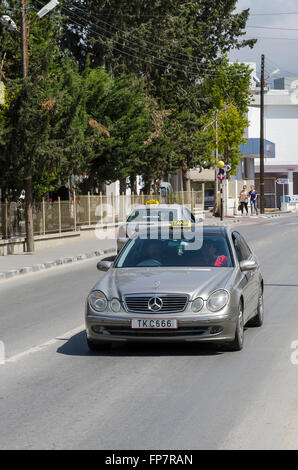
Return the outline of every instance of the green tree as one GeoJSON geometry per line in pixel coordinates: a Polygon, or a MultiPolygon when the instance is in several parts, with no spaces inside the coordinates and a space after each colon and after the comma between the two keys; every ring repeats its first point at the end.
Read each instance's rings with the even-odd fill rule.
{"type": "MultiPolygon", "coordinates": [[[[58,46],[59,30],[59,15],[33,22],[30,29],[29,46],[29,75],[22,79],[20,67],[12,64],[13,51],[19,49],[20,35],[1,28],[2,38],[0,53],[8,58],[4,66],[5,82],[10,101],[8,106],[2,108],[1,113],[3,124],[0,139],[1,184],[2,188],[26,187],[26,211],[27,243],[30,239],[30,249],[33,249],[32,195],[37,199],[48,190],[56,188],[71,170],[75,171],[83,160],[84,150],[84,137],[87,120],[85,110],[83,82],[74,61],[62,54],[58,46]]],[[[35,13],[29,13],[29,20],[34,18],[35,13]]],[[[15,55],[17,62],[20,55],[15,55]]]]}
{"type": "Polygon", "coordinates": [[[153,167],[157,169],[156,176],[160,175],[160,169],[175,171],[181,168],[186,172],[188,168],[203,166],[206,159],[205,146],[198,132],[198,119],[210,111],[215,105],[203,85],[206,80],[216,77],[220,79],[218,69],[225,60],[225,55],[230,49],[248,46],[253,47],[255,41],[242,39],[250,10],[235,14],[236,0],[192,0],[176,2],[177,0],[128,1],[78,0],[70,1],[64,0],[63,11],[67,18],[64,30],[64,41],[76,56],[79,62],[83,65],[89,51],[91,55],[91,65],[103,65],[115,75],[126,73],[133,71],[144,76],[148,92],[157,101],[159,106],[171,112],[170,117],[165,124],[162,138],[172,141],[173,147],[169,153],[169,146],[160,142],[159,153],[153,150],[159,146],[157,139],[151,147],[151,170],[147,172],[153,174],[153,167]],[[169,162],[168,169],[164,162],[169,162]]]}
{"type": "Polygon", "coordinates": [[[255,41],[241,39],[250,10],[235,14],[236,0],[162,0],[124,0],[64,0],[62,10],[65,16],[64,31],[64,42],[76,56],[79,62],[83,65],[88,53],[92,53],[92,60],[95,66],[104,66],[116,73],[141,72],[156,84],[163,78],[179,72],[183,76],[201,75],[204,71],[208,72],[208,66],[214,66],[209,61],[216,61],[222,53],[228,52],[231,48],[248,46],[252,47],[255,41]]]}
{"type": "Polygon", "coordinates": [[[88,145],[88,170],[91,185],[97,186],[104,182],[111,182],[117,179],[124,180],[129,176],[133,179],[135,175],[143,173],[144,155],[150,143],[156,136],[154,118],[161,113],[156,102],[146,95],[143,79],[132,76],[124,76],[114,77],[110,75],[102,68],[89,69],[85,74],[85,84],[87,96],[86,101],[86,108],[89,118],[89,129],[86,134],[88,145]]]}
{"type": "MultiPolygon", "coordinates": [[[[205,135],[205,129],[207,124],[210,143],[208,143],[209,152],[210,150],[214,156],[214,150],[216,146],[215,118],[217,114],[218,123],[218,151],[223,157],[226,163],[232,167],[231,174],[235,173],[240,161],[239,147],[245,140],[244,135],[245,131],[249,124],[246,115],[251,98],[251,93],[249,92],[251,71],[249,67],[243,64],[229,64],[227,58],[224,58],[222,65],[218,68],[218,73],[215,77],[207,78],[204,82],[202,89],[203,93],[208,97],[208,104],[210,111],[202,118],[202,134],[205,135]],[[213,126],[208,125],[213,122],[213,126]]],[[[214,159],[213,167],[216,163],[214,159]]]]}
{"type": "Polygon", "coordinates": [[[2,147],[2,155],[9,155],[14,168],[16,182],[23,181],[30,168],[33,176],[34,195],[37,200],[47,192],[60,186],[69,176],[73,172],[79,171],[84,164],[84,138],[87,121],[85,110],[84,86],[82,78],[78,73],[72,60],[64,59],[51,73],[34,79],[28,78],[6,110],[5,115],[10,130],[2,147]]]}

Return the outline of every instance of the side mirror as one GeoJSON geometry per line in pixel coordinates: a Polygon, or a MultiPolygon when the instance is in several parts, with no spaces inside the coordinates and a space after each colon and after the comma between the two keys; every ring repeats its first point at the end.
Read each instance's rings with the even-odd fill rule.
{"type": "Polygon", "coordinates": [[[100,271],[104,271],[104,272],[108,271],[111,266],[112,266],[113,262],[111,261],[102,261],[104,260],[97,262],[97,269],[100,271]]]}
{"type": "Polygon", "coordinates": [[[244,260],[239,263],[240,269],[242,271],[251,271],[256,269],[257,267],[257,263],[253,260],[244,260]]]}

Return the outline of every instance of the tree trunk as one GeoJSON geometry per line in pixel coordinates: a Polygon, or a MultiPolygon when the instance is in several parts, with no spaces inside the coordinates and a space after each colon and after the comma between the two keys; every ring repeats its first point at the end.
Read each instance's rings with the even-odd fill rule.
{"type": "Polygon", "coordinates": [[[136,174],[135,176],[135,174],[131,174],[130,177],[130,184],[131,192],[135,194],[137,193],[136,174]]]}
{"type": "Polygon", "coordinates": [[[121,179],[119,180],[120,184],[120,195],[124,193],[125,195],[126,193],[126,189],[127,185],[126,182],[126,178],[121,179]]]}
{"type": "Polygon", "coordinates": [[[187,169],[182,171],[183,179],[183,191],[191,192],[191,183],[190,179],[189,170],[187,169]]]}
{"type": "Polygon", "coordinates": [[[104,181],[99,181],[98,186],[99,192],[101,192],[104,196],[106,193],[106,185],[104,181]]]}
{"type": "Polygon", "coordinates": [[[145,184],[143,190],[143,194],[148,195],[152,194],[151,193],[151,187],[152,181],[150,180],[145,180],[145,184]]]}
{"type": "Polygon", "coordinates": [[[32,169],[30,169],[27,176],[26,181],[26,188],[25,186],[26,196],[25,198],[26,202],[26,218],[25,222],[26,226],[26,238],[27,252],[34,252],[34,236],[33,213],[33,206],[32,183],[32,169]]]}
{"type": "Polygon", "coordinates": [[[8,221],[9,217],[8,216],[8,212],[9,206],[7,196],[7,190],[3,190],[3,195],[1,203],[1,223],[2,239],[4,239],[8,238],[8,221]]]}

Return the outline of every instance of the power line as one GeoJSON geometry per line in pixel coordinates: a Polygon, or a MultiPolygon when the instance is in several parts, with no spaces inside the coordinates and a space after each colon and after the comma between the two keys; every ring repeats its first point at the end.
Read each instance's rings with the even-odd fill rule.
{"type": "MultiPolygon", "coordinates": [[[[134,53],[140,53],[140,52],[128,46],[124,45],[118,41],[111,37],[109,37],[102,33],[93,31],[93,35],[105,40],[109,40],[117,45],[123,48],[128,50],[129,52],[125,50],[121,49],[121,50],[114,46],[113,45],[114,50],[122,54],[141,60],[152,65],[155,65],[167,69],[171,69],[185,72],[185,69],[181,68],[167,60],[157,57],[153,55],[142,52],[141,53],[143,56],[149,57],[154,60],[153,62],[148,60],[144,59],[134,53]],[[163,64],[154,62],[155,60],[165,63],[163,64]]],[[[77,25],[82,27],[86,27],[90,24],[82,24],[72,18],[72,22],[77,25]]],[[[195,75],[200,75],[198,70],[195,71],[191,69],[191,72],[195,75]]],[[[90,23],[92,28],[97,26],[90,23]]],[[[81,19],[81,21],[86,21],[88,20],[81,19]]],[[[187,68],[187,66],[184,67],[187,68]]]]}
{"type": "Polygon", "coordinates": [[[298,39],[298,38],[293,38],[277,37],[267,37],[257,36],[253,38],[252,38],[247,37],[247,39],[251,39],[264,40],[280,40],[293,41],[297,41],[298,39]]]}
{"type": "MultiPolygon", "coordinates": [[[[111,37],[106,36],[104,33],[110,34],[111,36],[111,32],[104,28],[76,14],[70,10],[64,7],[61,7],[72,15],[73,15],[80,20],[86,22],[84,23],[87,23],[83,26],[88,27],[90,25],[97,29],[101,31],[103,31],[103,33],[98,33],[102,36],[113,41],[118,44],[134,51],[137,52],[136,50],[124,45],[118,41],[111,37]]],[[[165,59],[161,59],[151,54],[143,53],[144,55],[152,57],[156,59],[164,62],[169,63],[169,59],[185,63],[189,66],[192,64],[194,64],[196,68],[200,67],[197,63],[190,60],[186,60],[180,59],[176,57],[165,55],[165,59]]],[[[141,46],[140,45],[133,41],[128,41],[132,44],[136,44],[137,46],[141,46]]],[[[76,22],[76,24],[78,24],[82,26],[80,23],[76,22]]],[[[150,52],[153,49],[149,49],[150,52]]],[[[121,30],[118,31],[122,32],[121,30]]],[[[74,21],[73,18],[72,21],[74,21]]],[[[127,40],[127,38],[124,39],[127,40]]],[[[198,72],[198,70],[195,71],[198,72]]],[[[154,50],[153,53],[154,55],[154,50]]]]}
{"type": "MultiPolygon", "coordinates": [[[[136,50],[117,41],[113,38],[109,37],[102,33],[96,32],[98,33],[92,32],[96,35],[102,39],[107,39],[113,42],[130,51],[130,52],[125,51],[119,49],[114,46],[114,50],[120,53],[128,56],[133,57],[156,66],[162,67],[168,70],[168,71],[175,70],[186,72],[185,68],[178,67],[177,64],[173,64],[168,60],[163,59],[147,53],[141,52],[141,54],[152,59],[156,61],[164,62],[166,65],[146,60],[138,55],[135,55],[136,50]],[[134,53],[132,55],[131,51],[134,53]]],[[[75,24],[81,27],[86,28],[92,26],[98,29],[102,30],[104,29],[90,21],[86,19],[79,16],[70,10],[64,7],[61,7],[66,11],[70,13],[80,19],[83,23],[83,24],[71,18],[71,21],[75,24]]],[[[218,76],[220,73],[210,73],[219,69],[213,69],[206,65],[204,76],[218,76]]],[[[191,69],[189,65],[188,66],[193,76],[200,76],[203,75],[199,73],[200,65],[196,64],[197,69],[195,70],[191,69]]],[[[243,75],[243,72],[238,71],[238,75],[243,75]]],[[[103,30],[109,34],[111,34],[108,30],[103,30]]],[[[177,60],[177,58],[172,57],[172,60],[177,60]]],[[[194,62],[190,62],[191,65],[194,62]]]]}
{"type": "MultiPolygon", "coordinates": [[[[203,69],[203,73],[200,73],[200,66],[198,65],[196,70],[192,69],[189,65],[185,65],[184,69],[182,64],[179,66],[171,61],[160,58],[153,55],[138,51],[128,46],[124,45],[118,41],[101,33],[93,31],[93,35],[105,40],[109,40],[113,43],[131,52],[127,52],[126,50],[120,49],[114,46],[114,50],[120,53],[140,60],[147,63],[161,67],[165,68],[169,71],[173,70],[185,72],[189,71],[195,77],[218,77],[222,74],[218,69],[207,67],[203,69]],[[152,58],[151,59],[163,62],[165,64],[161,64],[154,62],[146,60],[141,55],[152,58]]],[[[240,76],[245,76],[245,72],[239,71],[234,71],[234,74],[240,76]]],[[[82,24],[74,20],[72,20],[76,25],[83,26],[82,24]]],[[[226,79],[227,81],[232,80],[228,76],[226,79]]]]}
{"type": "MultiPolygon", "coordinates": [[[[85,28],[92,26],[98,30],[104,31],[100,33],[101,37],[104,37],[108,39],[112,40],[123,47],[134,50],[128,46],[125,46],[114,38],[106,36],[104,33],[108,33],[108,34],[112,35],[111,31],[108,30],[92,22],[91,20],[83,18],[78,14],[71,10],[65,7],[62,7],[65,11],[73,15],[81,21],[84,21],[84,24],[82,24],[72,18],[70,18],[75,24],[85,28]]],[[[197,69],[199,63],[191,61],[186,54],[182,54],[189,59],[188,60],[178,59],[180,58],[169,56],[164,56],[165,58],[169,58],[164,62],[168,63],[170,62],[168,59],[175,60],[180,62],[184,62],[188,64],[194,64],[197,69]]],[[[124,34],[128,33],[108,23],[104,22],[100,20],[94,16],[99,21],[107,25],[112,27],[115,31],[120,32],[124,34]]],[[[154,53],[149,55],[149,56],[159,60],[163,61],[163,59],[159,59],[154,51],[150,48],[149,50],[154,53]]],[[[131,44],[135,44],[139,47],[141,46],[137,43],[128,39],[129,38],[124,38],[124,40],[130,42],[131,44]]],[[[142,39],[145,44],[149,44],[152,46],[158,47],[157,45],[142,39]]],[[[210,66],[204,64],[200,64],[199,67],[202,68],[206,68],[210,69],[210,66]]],[[[148,55],[147,52],[142,54],[148,55]]],[[[79,8],[76,9],[83,11],[79,8]]]]}
{"type": "Polygon", "coordinates": [[[280,27],[262,26],[246,26],[247,28],[254,29],[261,29],[276,30],[293,31],[298,31],[298,28],[290,28],[280,27]]]}
{"type": "MultiPolygon", "coordinates": [[[[94,18],[99,22],[105,25],[110,27],[116,31],[121,33],[127,35],[128,31],[124,31],[108,22],[102,20],[97,16],[92,14],[92,18],[94,18]]],[[[165,44],[159,45],[146,40],[142,39],[143,42],[150,45],[150,47],[165,47],[165,44]]],[[[73,8],[85,14],[86,16],[89,13],[85,10],[75,5],[74,4],[73,8]]],[[[73,14],[74,14],[81,19],[83,19],[81,16],[73,12],[73,10],[62,7],[73,14]]],[[[179,53],[179,55],[186,57],[187,57],[187,61],[191,61],[188,55],[187,54],[179,53]]],[[[94,24],[90,19],[88,19],[88,23],[93,24],[95,27],[104,29],[103,28],[99,26],[94,24]]],[[[205,25],[202,25],[198,28],[202,29],[206,27],[205,25]]],[[[215,34],[217,32],[215,31],[210,31],[210,35],[211,34],[215,34]]],[[[183,60],[176,57],[175,56],[175,60],[181,61],[183,60]]],[[[126,37],[125,40],[129,40],[132,42],[131,40],[126,37]]],[[[197,67],[197,63],[195,63],[196,65],[197,67]]],[[[209,29],[210,30],[210,26],[209,29]]]]}
{"type": "Polygon", "coordinates": [[[251,13],[250,16],[272,16],[289,15],[298,15],[298,12],[279,12],[277,13],[251,13]]]}
{"type": "Polygon", "coordinates": [[[287,74],[292,75],[296,77],[298,76],[298,73],[294,72],[291,72],[284,69],[274,62],[268,57],[266,55],[266,62],[269,62],[273,67],[278,68],[283,72],[287,74]]]}

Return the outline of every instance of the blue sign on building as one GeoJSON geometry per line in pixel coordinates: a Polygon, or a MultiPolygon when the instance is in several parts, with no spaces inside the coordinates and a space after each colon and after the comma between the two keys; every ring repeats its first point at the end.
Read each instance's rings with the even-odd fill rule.
{"type": "MultiPolygon", "coordinates": [[[[260,154],[260,138],[249,138],[247,142],[247,143],[241,145],[240,148],[240,153],[243,157],[258,158],[259,158],[260,154]]],[[[275,144],[265,139],[264,142],[264,157],[267,158],[275,158],[275,144]]]]}

